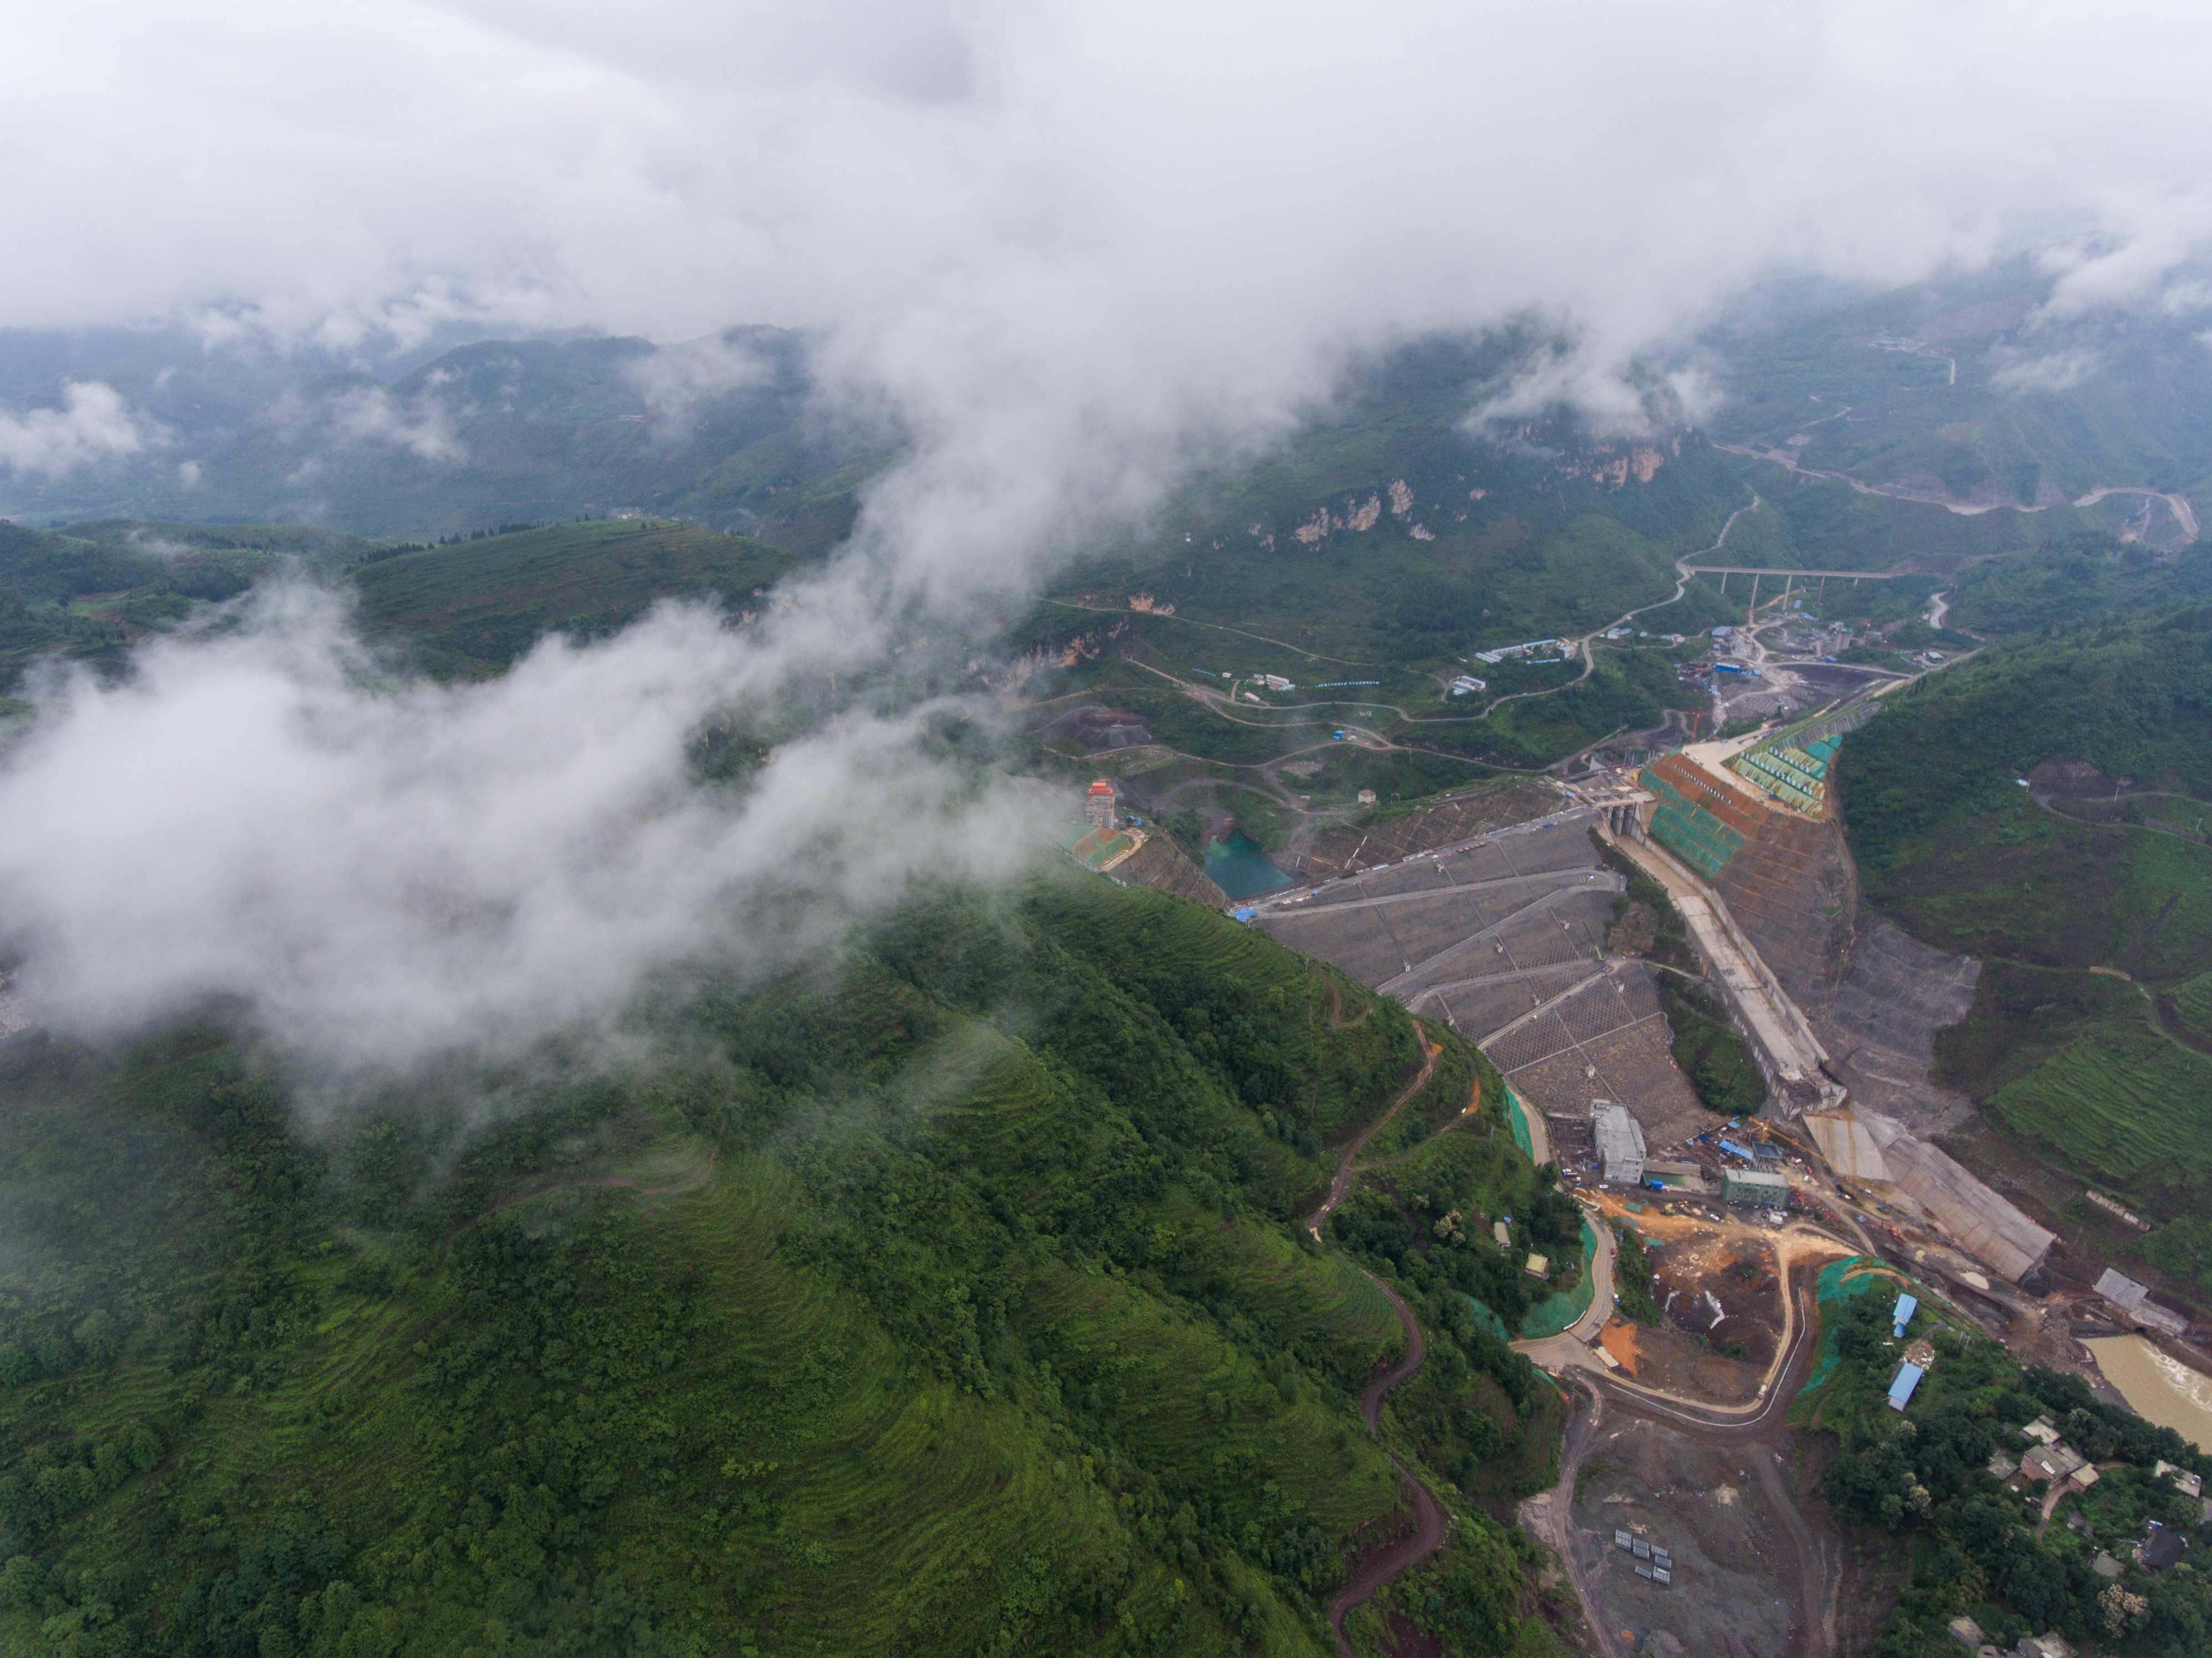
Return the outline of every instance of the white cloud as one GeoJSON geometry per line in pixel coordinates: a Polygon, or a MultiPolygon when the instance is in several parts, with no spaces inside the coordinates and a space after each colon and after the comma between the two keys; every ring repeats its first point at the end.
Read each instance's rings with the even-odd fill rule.
{"type": "Polygon", "coordinates": [[[2126,32],[2082,27],[2074,7],[1832,0],[1785,9],[1741,0],[1565,4],[1078,4],[1075,0],[845,0],[828,6],[648,0],[622,10],[486,0],[302,9],[234,0],[179,10],[130,0],[93,0],[25,18],[0,69],[0,147],[41,163],[8,170],[0,196],[15,221],[66,228],[0,276],[0,319],[54,325],[191,311],[213,337],[244,329],[352,349],[413,343],[452,321],[693,337],[740,320],[830,330],[852,375],[887,384],[915,430],[1012,434],[1024,483],[1049,459],[1071,508],[1138,499],[1194,446],[1253,441],[1327,388],[1345,353],[1428,327],[1480,327],[1536,309],[1575,319],[1585,366],[1568,378],[1596,407],[1620,401],[1604,382],[1749,277],[1788,267],[1890,282],[2020,246],[2063,245],[2061,307],[2154,291],[2212,233],[2197,92],[2212,67],[2212,33],[2200,8],[2154,4],[2126,32]]]}
{"type": "MultiPolygon", "coordinates": [[[[947,626],[1158,499],[1191,465],[1254,451],[1327,398],[1357,355],[1432,330],[1480,331],[1532,318],[1564,341],[1494,389],[1493,420],[1571,399],[1617,426],[1644,417],[1647,391],[1628,379],[1751,279],[1790,270],[1893,283],[2025,248],[2053,248],[2054,315],[2166,295],[2212,238],[2201,89],[2212,76],[2212,27],[2200,6],[2150,4],[2113,29],[2057,3],[1585,0],[1563,6],[1297,0],[826,0],[826,3],[430,0],[404,6],[84,0],[16,18],[0,67],[0,211],[46,229],[37,257],[0,266],[0,322],[46,326],[184,314],[210,343],[263,336],[373,355],[458,322],[694,339],[739,322],[810,330],[830,393],[890,414],[911,446],[871,495],[850,550],[761,661],[882,665],[898,630],[947,626]]],[[[156,645],[138,685],[59,691],[46,732],[0,780],[0,888],[40,929],[31,977],[75,1017],[122,1017],[198,987],[248,991],[296,1042],[347,1044],[346,1018],[412,1053],[469,1029],[528,1030],[617,998],[651,963],[692,950],[731,894],[828,881],[836,908],[911,868],[841,835],[904,740],[896,722],[828,726],[801,744],[810,768],[726,822],[674,789],[672,731],[756,671],[717,629],[674,618],[589,653],[550,648],[497,687],[358,689],[332,623],[292,614],[230,640],[156,645]],[[181,801],[179,879],[110,882],[112,870],[156,868],[181,801]],[[605,741],[580,686],[611,701],[627,725],[605,741]],[[221,799],[170,754],[200,756],[238,803],[221,799]],[[407,856],[351,829],[351,799],[407,856]],[[650,663],[674,689],[627,689],[650,663]]],[[[352,439],[458,459],[447,407],[362,394],[343,418],[352,439]]],[[[665,355],[666,410],[726,386],[719,367],[665,355]]],[[[1692,411],[1710,392],[1680,378],[1657,386],[1692,411]]]]}
{"type": "Polygon", "coordinates": [[[34,409],[17,416],[0,414],[0,464],[19,472],[58,477],[80,465],[143,451],[153,436],[152,424],[134,410],[114,388],[102,382],[78,382],[65,386],[62,409],[34,409]]]}
{"type": "Polygon", "coordinates": [[[686,780],[686,738],[717,709],[758,712],[881,640],[833,584],[762,628],[735,631],[711,611],[669,606],[610,641],[579,647],[549,640],[501,680],[449,689],[387,678],[351,637],[335,599],[309,588],[264,594],[235,631],[151,645],[126,685],[74,673],[41,687],[40,723],[0,773],[0,907],[9,943],[29,951],[17,981],[42,1017],[65,1030],[112,1032],[211,998],[240,997],[277,1048],[340,1073],[403,1069],[459,1052],[514,1058],[553,1032],[607,1027],[657,969],[708,959],[759,972],[799,964],[829,948],[850,916],[893,902],[918,873],[989,879],[1018,859],[1042,799],[1012,783],[980,789],[963,769],[929,760],[918,737],[932,710],[873,717],[857,710],[787,738],[748,792],[733,799],[686,780]]]}
{"type": "Polygon", "coordinates": [[[2037,356],[2016,358],[2005,362],[1991,374],[1991,383],[2000,390],[2013,392],[2050,392],[2070,389],[2095,372],[2101,363],[2099,353],[2087,348],[2075,348],[2037,356]]]}
{"type": "Polygon", "coordinates": [[[625,374],[644,398],[652,416],[676,431],[687,430],[696,410],[702,404],[763,381],[769,372],[767,365],[741,342],[713,334],[698,339],[662,348],[628,366],[625,374]]]}
{"type": "Polygon", "coordinates": [[[459,440],[453,413],[434,397],[420,397],[410,411],[382,388],[365,387],[346,392],[332,401],[327,415],[331,428],[339,441],[366,446],[403,450],[427,461],[458,465],[468,459],[465,446],[459,440]]]}

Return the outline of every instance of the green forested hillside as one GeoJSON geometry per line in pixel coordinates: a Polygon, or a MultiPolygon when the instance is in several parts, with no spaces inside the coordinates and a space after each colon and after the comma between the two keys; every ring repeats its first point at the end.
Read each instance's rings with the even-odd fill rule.
{"type": "MultiPolygon", "coordinates": [[[[2063,522],[2075,513],[2063,505],[2102,483],[2185,491],[2212,479],[2206,412],[2212,410],[2212,366],[2197,351],[2184,319],[2113,313],[2060,318],[2042,310],[2055,278],[2023,260],[1875,295],[1770,292],[1766,304],[1746,303],[1707,335],[1731,394],[1712,415],[1712,427],[1722,441],[1796,444],[1802,465],[1881,484],[1900,480],[1964,496],[2044,506],[2063,522]],[[2037,374],[2038,365],[2065,368],[2057,375],[2037,374]]],[[[1941,509],[1862,498],[1862,512],[1940,533],[1941,509]]],[[[1966,519],[1948,526],[1962,543],[1992,527],[1966,519]]],[[[2120,504],[2111,501],[2085,511],[2094,516],[2120,504]]]]}
{"type": "Polygon", "coordinates": [[[502,669],[545,633],[557,630],[587,636],[612,632],[663,598],[713,598],[735,610],[757,604],[757,592],[776,580],[796,562],[793,556],[764,544],[665,520],[628,519],[532,526],[375,558],[355,570],[364,630],[404,639],[425,667],[447,675],[502,669]]]}
{"type": "MultiPolygon", "coordinates": [[[[1330,1146],[1404,1090],[1420,1047],[1405,1012],[1206,909],[1071,872],[1036,881],[1006,905],[941,896],[883,927],[823,978],[752,992],[706,987],[655,1018],[663,1060],[648,1072],[501,1078],[307,1129],[284,1085],[218,1028],[189,1028],[112,1054],[28,1036],[0,1051],[11,1228],[0,1262],[0,1643],[21,1653],[211,1655],[1325,1653],[1321,1617],[1356,1529],[1399,1503],[1394,1448],[1460,1513],[1449,1546],[1422,1574],[1413,1612],[1452,1654],[1553,1652],[1516,1533],[1481,1509],[1549,1477],[1557,1398],[1425,1268],[1386,1265],[1427,1326],[1430,1361],[1367,1435],[1355,1394],[1402,1338],[1384,1296],[1296,1222],[1327,1184],[1330,1146]],[[495,1100],[505,1127],[462,1133],[495,1100]]],[[[1453,1162],[1424,1183],[1467,1206],[1530,1213],[1537,1182],[1498,1122],[1495,1087],[1470,1121],[1417,1102],[1410,1153],[1453,1162]]],[[[1478,1060],[1460,1049],[1446,1071],[1471,1090],[1478,1060]]],[[[1475,1227],[1435,1249],[1486,1254],[1475,1227]]]]}
{"type": "Polygon", "coordinates": [[[1392,354],[1336,408],[1312,420],[1257,463],[1198,477],[1161,512],[1146,536],[1083,553],[1048,599],[1008,629],[1008,646],[1066,668],[1031,689],[1135,689],[1155,737],[1182,755],[1244,767],[1328,740],[1334,727],[1358,724],[1407,749],[1496,765],[1540,768],[1616,731],[1657,728],[1671,710],[1705,705],[1675,671],[1686,651],[1661,636],[1692,635],[1737,612],[1708,582],[1680,585],[1674,560],[1707,548],[1751,492],[1698,434],[1658,410],[1651,437],[1595,437],[1564,415],[1502,441],[1471,434],[1463,424],[1482,384],[1504,361],[1494,345],[1432,339],[1392,354]],[[1590,659],[1477,663],[1473,653],[1495,646],[1589,633],[1644,605],[1637,632],[1594,644],[1590,659]],[[1231,695],[1226,681],[1263,674],[1292,682],[1228,716],[1171,686],[1231,695]],[[1449,682],[1468,671],[1489,683],[1480,693],[1455,696],[1449,682]]]}
{"type": "Polygon", "coordinates": [[[223,526],[227,533],[173,541],[160,532],[167,526],[112,522],[80,526],[65,535],[49,534],[0,519],[0,689],[13,685],[30,662],[48,654],[111,665],[122,661],[130,642],[150,629],[171,626],[198,605],[238,594],[312,533],[257,525],[223,526]]]}
{"type": "Polygon", "coordinates": [[[1889,1409],[1886,1396],[1899,1357],[1889,1333],[1893,1281],[1878,1281],[1876,1293],[1844,1294],[1823,1303],[1837,1363],[1823,1382],[1800,1396],[1796,1412],[1836,1435],[1840,1447],[1821,1478],[1826,1496],[1844,1517],[1904,1540],[1909,1571],[1895,1610],[1869,1658],[1946,1658],[1962,1650],[1947,1626],[1965,1614],[2008,1650],[2023,1637],[2057,1631],[2087,1650],[2152,1658],[2202,1650],[2212,1635],[2212,1594],[2196,1572],[2125,1570],[2116,1582],[2100,1576],[2091,1564],[2101,1550],[2124,1558],[2126,1540],[2146,1536],[2150,1522],[2196,1528],[2202,1506],[2154,1474],[2161,1460],[2211,1473],[2212,1462],[2176,1433],[2095,1397],[2080,1376],[2017,1363],[2007,1350],[1917,1284],[1921,1303],[1907,1333],[1930,1342],[1936,1358],[1903,1412],[1889,1409]],[[2017,1428],[2043,1414],[2097,1465],[2100,1477],[2088,1492],[2064,1497],[2046,1524],[1987,1470],[1993,1451],[2017,1459],[2028,1444],[2017,1428]]]}
{"type": "Polygon", "coordinates": [[[2102,532],[2085,532],[2013,550],[2006,556],[1969,566],[1960,573],[1951,589],[1949,621],[1958,626],[2003,634],[2063,628],[2126,611],[2184,602],[2201,603],[2212,590],[2212,547],[2197,542],[2165,555],[2102,532]]]}
{"type": "MultiPolygon", "coordinates": [[[[1164,513],[1152,535],[1084,558],[1065,585],[1063,595],[1148,593],[1188,623],[1243,633],[1193,647],[1188,660],[1212,667],[1218,652],[1273,640],[1341,666],[1393,667],[1455,659],[1469,649],[1598,627],[1630,607],[1667,598],[1676,585],[1671,559],[1711,544],[1729,513],[1751,495],[1700,435],[1662,420],[1651,439],[1607,440],[1562,419],[1511,443],[1476,440],[1462,426],[1482,382],[1504,365],[1497,347],[1443,338],[1393,353],[1340,407],[1315,419],[1258,464],[1198,479],[1164,513]]],[[[1695,598],[1661,611],[1650,626],[1686,633],[1707,623],[1695,598]]],[[[1315,670],[1301,677],[1317,681],[1363,676],[1315,670]]]]}
{"type": "Polygon", "coordinates": [[[1904,690],[1839,750],[1834,774],[1869,900],[1926,943],[1984,958],[1985,967],[1968,1020],[1939,1037],[1940,1074],[2044,1153],[2166,1214],[2198,1204],[2212,1177],[2212,1038],[2175,998],[2212,966],[2212,852],[2202,820],[2212,805],[2212,613],[2200,609],[2124,617],[2021,641],[1904,690]]]}

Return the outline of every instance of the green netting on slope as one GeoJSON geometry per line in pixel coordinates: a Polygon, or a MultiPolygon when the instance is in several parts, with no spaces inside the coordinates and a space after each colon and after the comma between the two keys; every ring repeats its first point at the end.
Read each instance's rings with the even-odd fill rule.
{"type": "Polygon", "coordinates": [[[1486,1304],[1471,1296],[1460,1292],[1462,1299],[1468,1304],[1475,1322],[1500,1339],[1509,1340],[1512,1339],[1510,1333],[1502,1321],[1486,1304]]]}
{"type": "Polygon", "coordinates": [[[1642,773],[1642,783],[1658,797],[1650,832],[1654,839],[1710,877],[1716,877],[1744,843],[1744,835],[1688,799],[1655,771],[1642,773]]]}
{"type": "Polygon", "coordinates": [[[1792,804],[1809,811],[1818,811],[1824,790],[1825,765],[1793,749],[1780,748],[1748,752],[1735,756],[1728,763],[1730,768],[1759,786],[1768,788],[1792,804]]]}
{"type": "Polygon", "coordinates": [[[1536,1339],[1559,1333],[1576,1321],[1589,1306],[1595,1289],[1594,1273],[1586,1268],[1595,1259],[1595,1238],[1586,1216],[1582,1227],[1581,1244],[1585,1268],[1574,1289],[1552,1294],[1531,1308],[1522,1321],[1522,1335],[1525,1339],[1536,1339]]]}
{"type": "Polygon", "coordinates": [[[1526,1108],[1509,1085],[1506,1090],[1509,1121],[1515,1141],[1525,1155],[1534,1161],[1533,1140],[1525,1114],[1526,1108]]]}
{"type": "MultiPolygon", "coordinates": [[[[1820,1270],[1815,1280],[1816,1299],[1823,1306],[1881,1287],[1900,1285],[1905,1281],[1876,1257],[1860,1255],[1829,1263],[1820,1270]]],[[[1814,1366],[1797,1397],[1801,1400],[1824,1384],[1839,1362],[1834,1321],[1823,1315],[1820,1346],[1814,1366]]]]}
{"type": "Polygon", "coordinates": [[[1717,878],[1733,855],[1736,847],[1729,845],[1713,829],[1725,829],[1725,826],[1709,827],[1698,820],[1704,815],[1668,802],[1662,802],[1655,812],[1650,831],[1653,838],[1708,876],[1717,878]]]}

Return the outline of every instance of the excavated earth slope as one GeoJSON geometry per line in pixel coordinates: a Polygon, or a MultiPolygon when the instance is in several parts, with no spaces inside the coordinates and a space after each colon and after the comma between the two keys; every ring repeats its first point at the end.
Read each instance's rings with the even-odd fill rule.
{"type": "Polygon", "coordinates": [[[1302,879],[1322,880],[1386,865],[1418,852],[1458,844],[1486,833],[1565,809],[1559,791],[1540,783],[1516,781],[1441,805],[1358,827],[1332,828],[1318,835],[1304,853],[1300,870],[1302,879]]]}
{"type": "Polygon", "coordinates": [[[1933,1084],[1934,1032],[1964,1017],[1972,1002],[1980,963],[1922,946],[1891,924],[1860,912],[1855,872],[1838,823],[1771,811],[1715,883],[1743,930],[1808,1019],[1830,1057],[1830,1068],[1864,1107],[1895,1117],[1923,1135],[1954,1125],[1972,1110],[1968,1100],[1933,1084]]]}
{"type": "Polygon", "coordinates": [[[1655,836],[1711,879],[1740,927],[1805,1016],[1830,1058],[1830,1068],[1864,1106],[1929,1134],[1960,1121],[1972,1108],[1964,1097],[1936,1087],[1930,1079],[1935,1031],[1963,1017],[1971,1004],[1980,964],[1920,945],[1892,925],[1861,913],[1854,865],[1837,822],[1779,810],[1678,754],[1661,762],[1647,776],[1667,787],[1681,804],[1653,826],[1655,836]]]}
{"type": "Polygon", "coordinates": [[[1126,859],[1114,866],[1110,875],[1126,884],[1150,886],[1218,908],[1227,907],[1229,901],[1225,893],[1164,835],[1155,834],[1126,859]]]}
{"type": "Polygon", "coordinates": [[[1773,807],[1675,755],[1648,772],[1663,800],[1651,829],[1655,838],[1702,870],[1828,1054],[1828,1068],[1851,1092],[1855,1108],[1893,1179],[1944,1227],[2008,1278],[2018,1282],[2039,1263],[2052,1236],[1926,1139],[1971,1114],[1972,1102],[1934,1084],[1934,1033],[1965,1017],[1972,1000],[1980,963],[1932,950],[1860,909],[1856,872],[1838,823],[1773,807]]]}

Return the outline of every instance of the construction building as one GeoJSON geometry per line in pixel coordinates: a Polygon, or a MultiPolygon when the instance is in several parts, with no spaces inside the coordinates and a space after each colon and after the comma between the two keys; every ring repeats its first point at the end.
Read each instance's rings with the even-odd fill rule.
{"type": "Polygon", "coordinates": [[[1729,1205],[1748,1205],[1780,1209],[1788,1206],[1790,1187],[1785,1175],[1758,1170],[1729,1169],[1723,1171],[1723,1199],[1729,1205]]]}
{"type": "Polygon", "coordinates": [[[1109,780],[1102,778],[1096,780],[1089,786],[1086,807],[1086,820],[1096,829],[1105,834],[1111,835],[1117,824],[1116,795],[1114,785],[1109,780]]]}
{"type": "Polygon", "coordinates": [[[1641,1186],[1645,1177],[1645,1144],[1640,1125],[1625,1107],[1609,1101],[1594,1100],[1591,1107],[1594,1136],[1600,1164],[1601,1178],[1607,1184],[1641,1186]]]}
{"type": "Polygon", "coordinates": [[[1887,1393],[1887,1403],[1893,1410],[1902,1412],[1924,1374],[1921,1367],[1910,1363],[1902,1364],[1887,1393]]]}
{"type": "Polygon", "coordinates": [[[1812,738],[1801,745],[1785,737],[1747,750],[1726,761],[1728,767],[1749,782],[1798,811],[1816,817],[1825,809],[1826,772],[1841,738],[1838,732],[1812,738]]]}
{"type": "Polygon", "coordinates": [[[2189,1323],[2183,1315],[2148,1301],[2148,1287],[2115,1270],[2107,1268],[2094,1285],[2095,1292],[2123,1312],[2136,1327],[2158,1330],[2176,1337],[2185,1333],[2189,1323]]]}
{"type": "Polygon", "coordinates": [[[1901,1339],[1917,1309],[1918,1304],[1917,1297],[1909,1294],[1899,1294],[1893,1313],[1893,1337],[1901,1339]]]}
{"type": "Polygon", "coordinates": [[[1690,1194],[1703,1195],[1709,1190],[1703,1171],[1697,1163],[1684,1162],[1647,1160],[1644,1166],[1644,1181],[1650,1187],[1690,1194]]]}
{"type": "Polygon", "coordinates": [[[2160,1459],[2155,1463],[2153,1479],[2168,1480],[2187,1496],[2202,1499],[2203,1484],[2201,1476],[2160,1459]]]}

